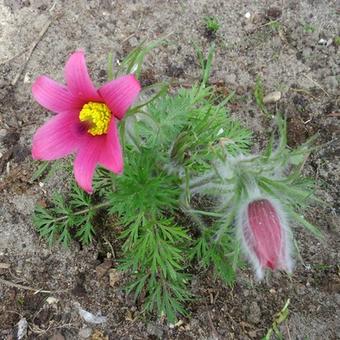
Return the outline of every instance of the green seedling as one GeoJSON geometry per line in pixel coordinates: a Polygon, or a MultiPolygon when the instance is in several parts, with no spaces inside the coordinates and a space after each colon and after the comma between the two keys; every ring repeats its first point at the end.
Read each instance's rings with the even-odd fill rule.
{"type": "Polygon", "coordinates": [[[316,30],[315,26],[312,25],[307,23],[308,24],[305,24],[303,28],[305,33],[314,33],[316,30]]]}
{"type": "Polygon", "coordinates": [[[267,115],[268,115],[268,111],[266,109],[265,105],[263,101],[264,95],[264,90],[262,81],[260,77],[257,77],[254,91],[254,95],[256,102],[257,105],[261,111],[267,115]]]}
{"type": "Polygon", "coordinates": [[[334,39],[334,43],[336,46],[340,46],[340,36],[336,36],[334,39]]]}
{"type": "Polygon", "coordinates": [[[272,326],[268,331],[266,335],[261,339],[264,340],[270,340],[272,335],[275,334],[278,339],[284,339],[283,335],[282,334],[279,329],[280,324],[282,324],[287,318],[289,314],[289,310],[288,308],[290,303],[290,299],[288,298],[284,306],[280,312],[275,315],[274,320],[272,326]]]}
{"type": "Polygon", "coordinates": [[[213,34],[216,34],[219,29],[220,29],[220,25],[218,21],[215,17],[209,16],[204,18],[205,23],[205,27],[207,31],[213,34]]]}

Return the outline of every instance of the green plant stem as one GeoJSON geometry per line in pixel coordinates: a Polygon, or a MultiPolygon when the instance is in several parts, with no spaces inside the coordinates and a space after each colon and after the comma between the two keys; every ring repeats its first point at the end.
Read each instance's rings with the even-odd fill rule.
{"type": "MultiPolygon", "coordinates": [[[[110,201],[107,201],[100,203],[87,208],[85,208],[81,210],[74,213],[74,216],[81,215],[85,213],[86,213],[91,210],[95,210],[103,208],[108,206],[112,203],[110,201]]],[[[62,216],[55,219],[54,222],[59,222],[67,219],[69,217],[66,215],[64,216],[62,216]]]]}

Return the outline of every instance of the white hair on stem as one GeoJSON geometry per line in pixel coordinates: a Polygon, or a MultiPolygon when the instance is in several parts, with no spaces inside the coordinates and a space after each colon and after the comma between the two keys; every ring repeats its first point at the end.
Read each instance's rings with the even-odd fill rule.
{"type": "Polygon", "coordinates": [[[198,185],[203,182],[203,183],[214,179],[216,178],[216,175],[211,171],[208,172],[200,176],[196,177],[193,178],[189,180],[189,184],[191,188],[192,187],[198,185]]]}

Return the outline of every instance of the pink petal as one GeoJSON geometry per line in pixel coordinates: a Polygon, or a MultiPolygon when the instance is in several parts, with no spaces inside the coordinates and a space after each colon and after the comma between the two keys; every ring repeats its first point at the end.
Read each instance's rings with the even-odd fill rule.
{"type": "Polygon", "coordinates": [[[79,136],[77,133],[77,127],[78,121],[76,112],[64,112],[55,116],[38,129],[33,137],[32,148],[32,155],[35,160],[52,160],[60,158],[70,154],[75,151],[79,142],[79,136]]]}
{"type": "Polygon", "coordinates": [[[256,254],[262,267],[268,267],[272,269],[276,269],[280,266],[283,246],[282,229],[281,223],[276,211],[272,204],[267,200],[257,200],[250,203],[248,207],[249,224],[253,237],[253,242],[252,247],[256,254]]]}
{"type": "Polygon", "coordinates": [[[82,103],[79,99],[75,97],[69,92],[65,86],[59,84],[53,80],[45,76],[41,76],[37,78],[32,87],[32,92],[35,99],[38,103],[50,111],[58,113],[74,109],[78,109],[82,107],[82,103]]]}
{"type": "Polygon", "coordinates": [[[128,109],[132,104],[137,97],[141,89],[141,87],[139,83],[133,74],[129,74],[118,78],[102,86],[98,91],[116,118],[122,119],[128,109]]]}
{"type": "Polygon", "coordinates": [[[112,117],[109,129],[102,147],[99,161],[101,165],[102,165],[109,170],[119,175],[123,170],[123,160],[122,149],[120,144],[118,131],[114,117],[112,117]]]}
{"type": "Polygon", "coordinates": [[[102,101],[95,88],[90,78],[86,64],[85,59],[84,53],[81,51],[77,51],[71,55],[67,62],[65,66],[65,77],[68,89],[74,95],[82,100],[83,100],[83,104],[91,100],[94,101],[102,101]]]}
{"type": "Polygon", "coordinates": [[[74,164],[74,173],[76,181],[80,187],[88,193],[92,193],[93,190],[92,185],[92,181],[96,166],[99,160],[100,154],[101,149],[105,138],[104,136],[92,136],[88,135],[83,141],[76,156],[74,164]]]}

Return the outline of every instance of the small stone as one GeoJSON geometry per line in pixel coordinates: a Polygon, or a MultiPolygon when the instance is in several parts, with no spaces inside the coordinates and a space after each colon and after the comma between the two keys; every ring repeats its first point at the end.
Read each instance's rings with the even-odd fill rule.
{"type": "Polygon", "coordinates": [[[18,326],[17,339],[20,340],[25,338],[27,334],[28,323],[26,319],[27,318],[21,318],[19,322],[18,321],[18,326]]]}
{"type": "Polygon", "coordinates": [[[51,296],[47,298],[46,301],[48,304],[57,304],[59,300],[56,298],[51,296]]]}
{"type": "Polygon", "coordinates": [[[177,328],[183,325],[184,323],[184,321],[183,320],[179,320],[176,324],[169,324],[169,328],[174,329],[172,328],[177,328]]]}
{"type": "Polygon", "coordinates": [[[270,93],[263,98],[263,103],[265,104],[274,103],[280,100],[281,98],[281,92],[279,91],[275,91],[270,93]]]}
{"type": "Polygon", "coordinates": [[[322,38],[318,41],[319,46],[320,45],[326,46],[327,44],[327,40],[322,38]]]}
{"type": "Polygon", "coordinates": [[[247,19],[250,19],[251,18],[251,14],[252,13],[249,12],[245,13],[244,17],[247,19]]]}
{"type": "Polygon", "coordinates": [[[79,313],[80,315],[86,322],[94,324],[99,324],[104,323],[107,321],[107,317],[103,316],[99,313],[96,315],[95,315],[90,312],[85,310],[80,307],[78,307],[79,313]]]}
{"type": "Polygon", "coordinates": [[[24,83],[26,83],[26,84],[31,82],[31,77],[30,73],[26,73],[24,77],[24,83]]]}
{"type": "Polygon", "coordinates": [[[86,327],[81,329],[80,330],[78,334],[80,338],[85,339],[89,338],[90,337],[92,333],[92,329],[90,327],[86,327]]]}
{"type": "Polygon", "coordinates": [[[261,318],[261,310],[256,301],[252,302],[249,308],[249,313],[248,320],[253,323],[256,324],[260,322],[261,318]]]}
{"type": "Polygon", "coordinates": [[[7,130],[5,129],[0,129],[0,138],[2,138],[6,136],[7,132],[7,130]]]}
{"type": "Polygon", "coordinates": [[[131,47],[136,47],[139,43],[137,38],[135,37],[131,37],[129,40],[129,45],[130,43],[131,47]]]}
{"type": "Polygon", "coordinates": [[[331,38],[327,40],[326,46],[328,47],[332,45],[333,43],[333,39],[331,38]]]}

